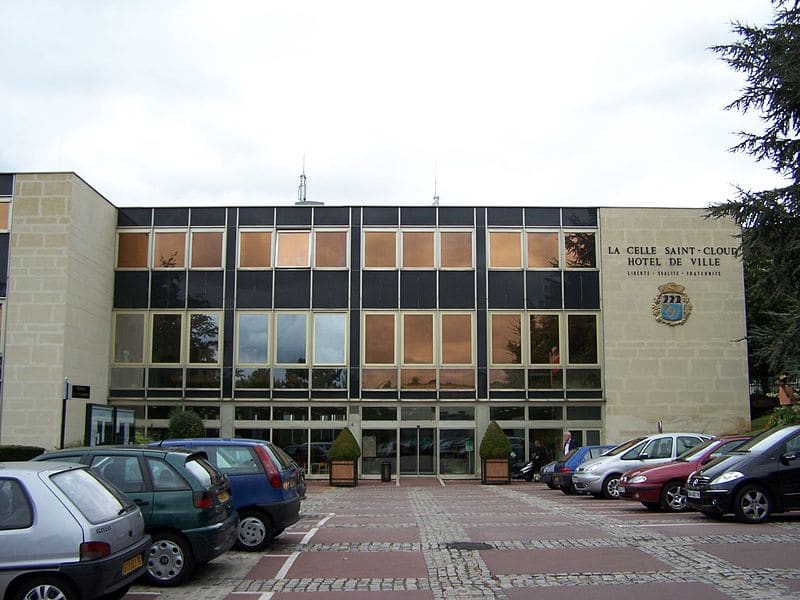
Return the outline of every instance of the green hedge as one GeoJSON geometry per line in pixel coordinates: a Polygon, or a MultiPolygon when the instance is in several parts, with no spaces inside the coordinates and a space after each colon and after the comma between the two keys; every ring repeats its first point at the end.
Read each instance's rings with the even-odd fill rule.
{"type": "Polygon", "coordinates": [[[16,445],[12,445],[4,446],[0,445],[0,462],[21,461],[26,461],[44,453],[45,449],[40,447],[16,445]]]}

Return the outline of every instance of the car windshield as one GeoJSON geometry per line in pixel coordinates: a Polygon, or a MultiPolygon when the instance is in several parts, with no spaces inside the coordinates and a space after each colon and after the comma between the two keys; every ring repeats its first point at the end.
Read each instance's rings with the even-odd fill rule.
{"type": "Polygon", "coordinates": [[[710,446],[717,443],[719,440],[712,439],[704,442],[696,446],[685,451],[685,452],[678,456],[676,460],[685,462],[693,460],[701,454],[710,446]]]}
{"type": "Polygon", "coordinates": [[[753,451],[757,453],[763,451],[771,446],[784,437],[785,427],[776,427],[765,431],[761,434],[753,438],[738,448],[734,452],[736,453],[753,451]]]}
{"type": "Polygon", "coordinates": [[[125,509],[126,503],[101,482],[87,469],[75,469],[58,473],[51,476],[53,482],[86,518],[90,523],[95,524],[114,519],[125,509]]]}
{"type": "Polygon", "coordinates": [[[623,452],[636,445],[645,439],[644,437],[638,437],[627,441],[619,445],[605,453],[604,456],[610,456],[617,455],[623,452]]]}

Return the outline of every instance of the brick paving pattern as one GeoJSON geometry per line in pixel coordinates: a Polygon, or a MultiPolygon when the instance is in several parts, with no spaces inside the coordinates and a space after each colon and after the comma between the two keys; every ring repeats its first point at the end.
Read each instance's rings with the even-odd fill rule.
{"type": "Polygon", "coordinates": [[[401,479],[400,484],[365,482],[355,488],[332,488],[312,483],[302,509],[303,519],[281,536],[266,553],[231,552],[198,569],[193,582],[179,588],[165,589],[135,586],[125,600],[170,600],[180,598],[203,600],[329,600],[416,599],[497,598],[502,599],[659,598],[763,600],[800,597],[800,513],[775,516],[769,525],[744,525],[728,519],[714,521],[695,513],[672,514],[649,511],[634,503],[565,495],[538,484],[516,483],[510,486],[482,486],[475,482],[441,482],[435,478],[420,480],[401,479]]]}

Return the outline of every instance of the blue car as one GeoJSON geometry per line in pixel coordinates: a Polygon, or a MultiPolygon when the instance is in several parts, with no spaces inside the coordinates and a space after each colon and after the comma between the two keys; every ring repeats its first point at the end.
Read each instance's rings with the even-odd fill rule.
{"type": "Polygon", "coordinates": [[[205,451],[210,462],[229,478],[234,504],[240,516],[237,543],[238,548],[248,551],[260,551],[266,547],[289,526],[299,521],[301,500],[305,494],[305,479],[301,468],[281,449],[268,441],[248,439],[193,438],[189,439],[170,439],[152,444],[158,446],[180,446],[205,451]]]}
{"type": "Polygon", "coordinates": [[[609,450],[613,449],[616,446],[610,445],[596,445],[594,446],[586,446],[574,449],[554,465],[553,474],[553,489],[558,488],[566,494],[575,494],[575,488],[572,482],[572,474],[578,466],[587,460],[599,457],[609,450]]]}

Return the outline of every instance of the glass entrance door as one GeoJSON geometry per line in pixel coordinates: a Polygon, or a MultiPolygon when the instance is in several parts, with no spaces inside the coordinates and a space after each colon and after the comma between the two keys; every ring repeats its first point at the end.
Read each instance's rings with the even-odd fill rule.
{"type": "Polygon", "coordinates": [[[436,473],[435,457],[436,443],[436,428],[416,427],[414,428],[401,428],[399,449],[400,459],[400,475],[427,475],[436,473]]]}

